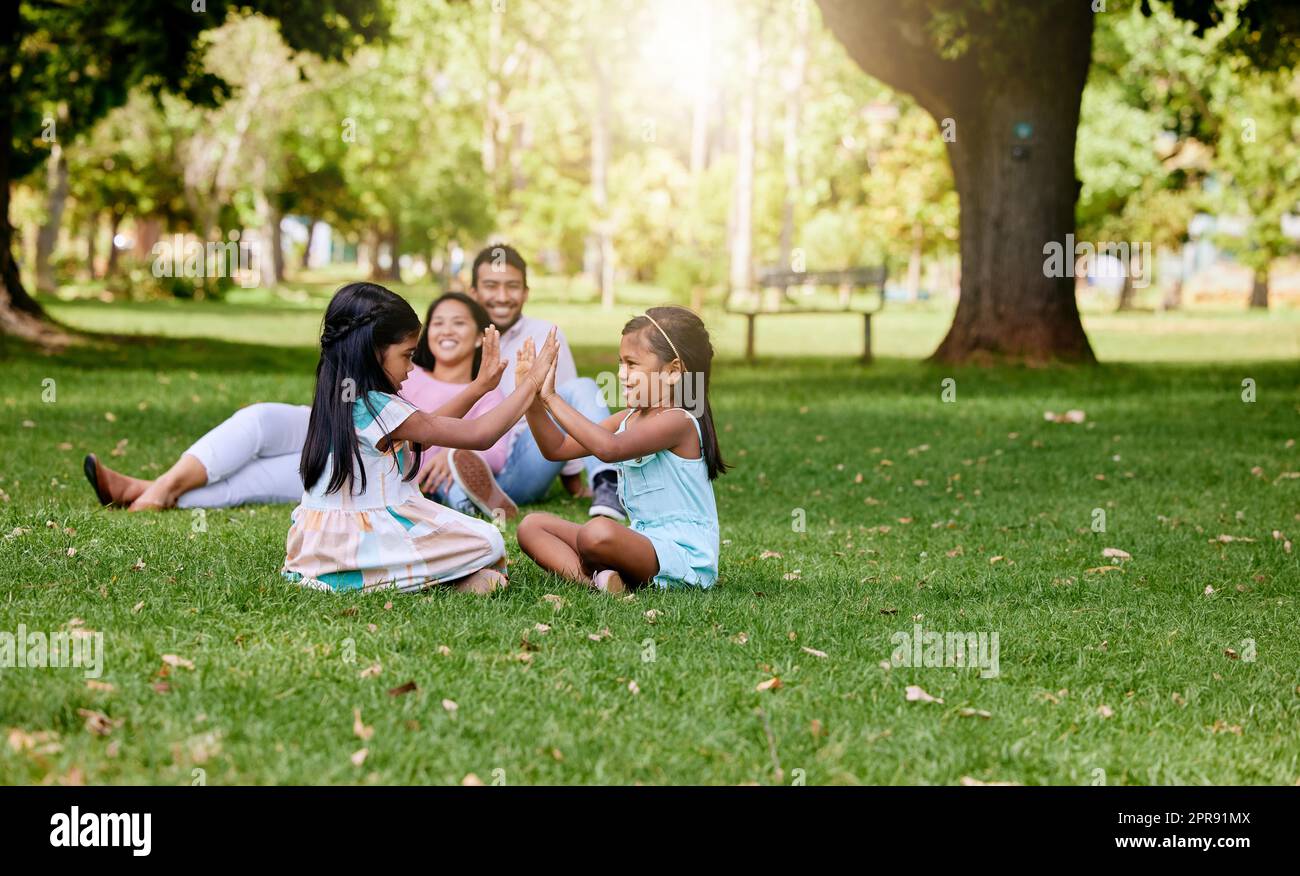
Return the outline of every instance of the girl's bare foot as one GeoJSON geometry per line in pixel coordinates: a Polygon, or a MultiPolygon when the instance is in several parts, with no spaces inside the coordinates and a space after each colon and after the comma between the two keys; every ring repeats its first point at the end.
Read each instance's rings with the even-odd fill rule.
{"type": "Polygon", "coordinates": [[[500,572],[490,568],[481,569],[454,582],[452,586],[458,592],[479,595],[488,595],[499,590],[505,589],[508,585],[508,578],[500,572]]]}
{"type": "Polygon", "coordinates": [[[101,504],[106,506],[119,507],[131,505],[153,482],[124,475],[108,468],[100,463],[95,454],[88,454],[83,461],[83,471],[88,481],[94,489],[101,504]]]}

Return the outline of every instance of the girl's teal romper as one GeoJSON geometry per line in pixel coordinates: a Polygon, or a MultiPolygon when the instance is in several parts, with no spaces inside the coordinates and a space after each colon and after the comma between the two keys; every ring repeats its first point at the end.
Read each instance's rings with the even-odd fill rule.
{"type": "MultiPolygon", "coordinates": [[[[719,524],[714,494],[703,455],[703,441],[698,420],[687,410],[677,408],[694,422],[701,443],[701,458],[686,459],[666,449],[645,456],[619,462],[619,495],[629,516],[631,529],[649,538],[655,548],[660,570],[652,583],[661,588],[694,587],[709,588],[717,582],[719,555],[719,524]]],[[[622,433],[632,411],[628,411],[615,433],[622,433]]]]}

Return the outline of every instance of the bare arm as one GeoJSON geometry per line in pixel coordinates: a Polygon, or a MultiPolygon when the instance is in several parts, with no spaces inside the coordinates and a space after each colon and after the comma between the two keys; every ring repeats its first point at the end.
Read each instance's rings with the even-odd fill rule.
{"type": "Polygon", "coordinates": [[[463,418],[481,398],[498,385],[507,363],[500,357],[500,338],[498,330],[490,324],[483,334],[482,352],[479,370],[474,380],[463,390],[431,413],[438,417],[463,418]]]}
{"type": "MultiPolygon", "coordinates": [[[[577,459],[591,455],[591,451],[577,441],[560,430],[548,414],[546,408],[536,400],[528,407],[527,420],[543,458],[554,461],[577,459]]],[[[624,412],[610,415],[596,427],[611,433],[615,430],[624,412]]]]}
{"type": "Polygon", "coordinates": [[[555,363],[557,345],[553,329],[526,378],[505,401],[482,416],[469,420],[420,412],[414,413],[388,435],[390,442],[409,441],[423,445],[476,450],[487,450],[518,421],[532,402],[546,375],[555,363]]]}
{"type": "MultiPolygon", "coordinates": [[[[553,392],[543,400],[545,408],[568,434],[568,438],[553,451],[543,447],[542,438],[538,436],[538,444],[547,459],[567,459],[590,454],[605,462],[616,462],[634,458],[676,447],[695,435],[694,429],[685,416],[666,411],[643,422],[634,430],[615,434],[607,425],[618,420],[619,415],[613,415],[601,424],[593,423],[553,392]],[[585,453],[551,456],[549,452],[562,453],[569,449],[570,442],[585,449],[585,453]]],[[[538,416],[529,408],[529,424],[532,428],[538,416]]]]}

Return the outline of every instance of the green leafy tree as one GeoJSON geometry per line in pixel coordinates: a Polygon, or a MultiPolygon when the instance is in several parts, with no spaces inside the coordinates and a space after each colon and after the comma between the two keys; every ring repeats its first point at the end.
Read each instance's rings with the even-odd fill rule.
{"type": "MultiPolygon", "coordinates": [[[[961,295],[952,327],[932,358],[944,362],[994,357],[1036,361],[1058,359],[1092,362],[1095,358],[1080,321],[1072,278],[1044,270],[1043,245],[1063,241],[1075,230],[1076,176],[1075,151],[1081,100],[1090,67],[1095,16],[1131,6],[1117,1],[1044,0],[1031,4],[1001,0],[817,0],[826,21],[862,69],[913,98],[941,124],[950,119],[957,129],[954,141],[946,144],[960,201],[961,295]]],[[[1300,26],[1293,3],[1282,0],[1174,0],[1173,12],[1204,31],[1232,18],[1236,24],[1227,44],[1258,65],[1277,65],[1298,57],[1300,26]]]]}
{"type": "Polygon", "coordinates": [[[203,33],[226,22],[230,15],[245,11],[260,12],[278,21],[287,46],[332,58],[342,57],[363,41],[384,35],[386,18],[378,0],[325,0],[307,5],[289,0],[206,0],[201,4],[176,0],[135,0],[129,3],[92,0],[70,3],[12,0],[0,5],[0,332],[48,341],[55,335],[40,306],[23,288],[14,256],[9,207],[11,182],[23,177],[47,158],[52,143],[70,144],[87,133],[105,112],[127,101],[131,87],[140,83],[158,91],[171,90],[201,104],[218,104],[228,93],[227,85],[202,67],[203,33]],[[67,123],[51,125],[51,108],[61,104],[67,108],[67,123]]]}

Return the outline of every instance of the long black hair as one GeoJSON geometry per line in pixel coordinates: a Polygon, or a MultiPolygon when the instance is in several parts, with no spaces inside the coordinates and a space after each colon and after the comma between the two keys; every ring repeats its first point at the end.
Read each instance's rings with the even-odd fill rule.
{"type": "Polygon", "coordinates": [[[683,372],[682,379],[687,380],[693,372],[701,375],[702,413],[697,418],[701,427],[702,444],[701,451],[706,463],[710,481],[731,468],[722,459],[708,396],[714,352],[707,329],[699,316],[687,308],[678,306],[649,307],[645,316],[634,317],[622,329],[623,336],[639,331],[651,349],[665,364],[680,358],[683,372]]]}
{"type": "MultiPolygon", "coordinates": [[[[433,314],[438,305],[448,300],[455,300],[467,306],[477,326],[480,338],[492,321],[483,306],[467,295],[457,292],[447,292],[436,299],[429,305],[426,315],[412,359],[413,364],[433,374],[437,363],[428,345],[428,334],[433,314]]],[[[482,359],[482,347],[475,348],[471,370],[471,378],[477,377],[482,359]]]]}
{"type": "MultiPolygon", "coordinates": [[[[355,468],[350,464],[354,458],[360,475],[360,491],[366,491],[366,478],[353,415],[353,401],[361,401],[374,417],[378,415],[368,395],[373,391],[394,394],[398,392],[381,365],[382,350],[420,331],[419,318],[406,300],[380,285],[362,282],[345,285],[333,295],[324,317],[321,338],[321,353],[316,375],[316,385],[307,435],[300,462],[300,475],[309,490],[323,477],[332,455],[333,463],[325,493],[338,492],[349,480],[355,468]]],[[[414,445],[414,461],[404,479],[411,480],[418,471],[422,447],[414,445]]]]}

